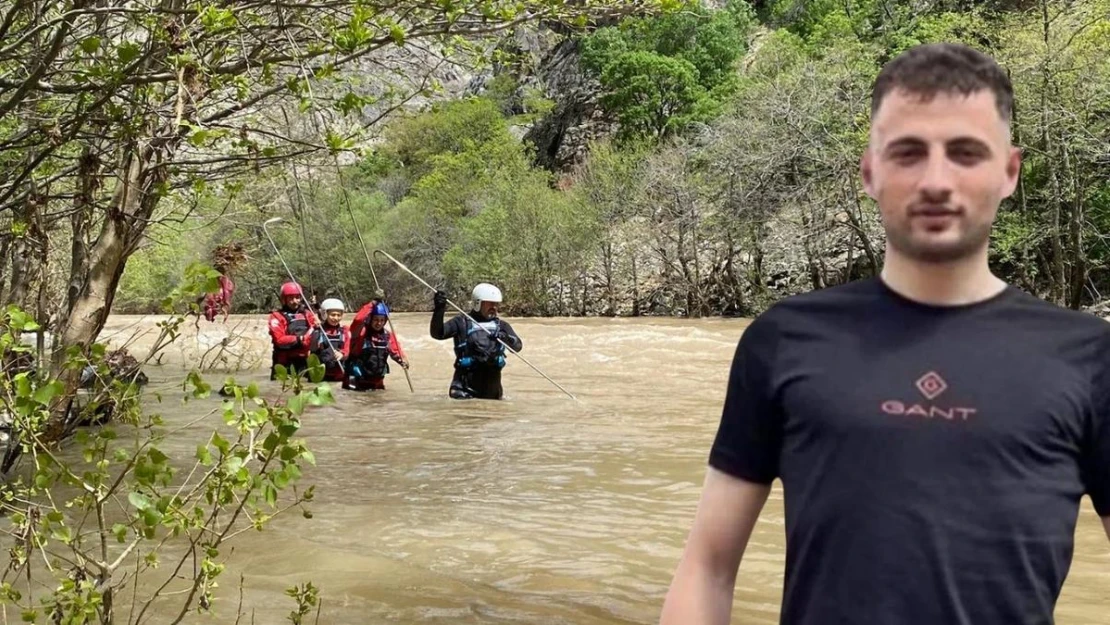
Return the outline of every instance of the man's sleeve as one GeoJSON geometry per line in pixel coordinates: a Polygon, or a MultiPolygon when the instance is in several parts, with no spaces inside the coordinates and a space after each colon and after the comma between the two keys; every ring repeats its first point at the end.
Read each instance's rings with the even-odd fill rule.
{"type": "Polygon", "coordinates": [[[782,419],[774,385],[774,373],[772,368],[780,336],[774,322],[765,314],[751,323],[741,337],[734,355],[720,424],[708,458],[710,466],[733,476],[755,483],[770,484],[779,475],[779,458],[782,439],[782,419]]]}
{"type": "Polygon", "coordinates": [[[507,345],[517,352],[522,351],[523,346],[521,340],[508,322],[501,320],[502,338],[507,345]]]}
{"type": "MultiPolygon", "coordinates": [[[[1099,516],[1110,517],[1110,363],[1105,362],[1107,352],[1105,348],[1098,350],[1097,357],[1104,359],[1100,367],[1101,372],[1096,379],[1094,391],[1096,399],[1094,404],[1095,409],[1091,415],[1085,438],[1083,454],[1083,477],[1085,488],[1090,497],[1099,516]]],[[[1103,344],[1110,343],[1104,339],[1103,344]]]]}
{"type": "Polygon", "coordinates": [[[462,315],[458,315],[443,324],[443,311],[433,312],[431,331],[431,337],[438,340],[442,340],[455,337],[457,335],[465,336],[466,326],[466,320],[462,315]],[[438,316],[438,328],[437,325],[437,314],[438,316]]]}
{"type": "Polygon", "coordinates": [[[268,328],[274,345],[280,347],[288,347],[297,344],[300,340],[297,336],[287,333],[287,325],[284,317],[277,313],[272,313],[268,323],[268,328]]]}
{"type": "Polygon", "coordinates": [[[405,360],[405,356],[396,337],[393,333],[388,333],[388,340],[389,352],[392,357],[399,362],[405,360]]]}

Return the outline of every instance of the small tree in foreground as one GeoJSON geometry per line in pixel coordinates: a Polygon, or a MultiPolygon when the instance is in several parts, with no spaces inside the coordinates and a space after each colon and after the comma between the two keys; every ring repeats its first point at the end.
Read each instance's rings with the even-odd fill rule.
{"type": "MultiPolygon", "coordinates": [[[[299,508],[307,519],[314,489],[298,487],[304,463],[314,463],[313,454],[296,437],[305,407],[333,401],[327,385],[312,386],[280,370],[281,392],[276,399],[267,399],[256,385],[239,386],[229,379],[222,390],[225,398],[220,407],[200,411],[191,422],[170,424],[141,408],[134,380],[94,376],[92,387],[70,402],[67,420],[76,431],[68,447],[47,444],[42,437],[56,399],[65,389],[57,378],[27,366],[20,334],[37,329],[30,317],[13,305],[0,316],[0,361],[8,364],[0,374],[0,402],[7,419],[8,457],[21,456],[0,498],[8,540],[9,563],[0,577],[0,615],[33,623],[85,624],[146,623],[169,616],[178,624],[191,612],[212,612],[218,580],[225,571],[225,544],[247,531],[262,531],[271,520],[299,508]],[[224,422],[199,441],[191,457],[170,457],[161,444],[218,416],[224,422]],[[81,428],[107,414],[113,423],[81,428]]],[[[215,290],[217,272],[194,265],[183,284],[165,303],[168,311],[185,302],[195,315],[197,295],[215,290]]],[[[71,349],[65,367],[106,374],[104,344],[94,344],[87,356],[71,349]]],[[[318,589],[309,584],[288,591],[298,607],[288,618],[298,624],[318,606],[318,589]]],[[[172,314],[163,322],[146,361],[175,342],[187,314],[172,314]]],[[[184,402],[208,397],[213,388],[194,370],[183,383],[184,402]]],[[[315,361],[309,377],[319,383],[324,369],[315,361]]]]}

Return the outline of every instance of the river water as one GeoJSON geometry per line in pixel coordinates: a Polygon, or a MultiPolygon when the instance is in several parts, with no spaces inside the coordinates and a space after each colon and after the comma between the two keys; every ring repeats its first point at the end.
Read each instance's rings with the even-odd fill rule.
{"type": "MultiPolygon", "coordinates": [[[[579,398],[576,403],[515,358],[505,372],[506,401],[453,401],[446,397],[452,362],[451,344],[428,339],[426,315],[400,314],[393,321],[412,362],[413,394],[398,367],[387,379],[388,391],[365,395],[337,391],[337,404],[308,410],[301,434],[315,454],[318,466],[307,469],[302,483],[318,485],[313,518],[280,517],[267,532],[240,535],[219,595],[222,618],[195,622],[232,622],[240,573],[245,576],[245,597],[259,623],[281,623],[293,605],[282,590],[310,580],[322,590],[321,623],[492,623],[601,625],[655,622],[695,511],[707,455],[717,425],[732,351],[747,322],[742,320],[552,319],[512,321],[524,342],[523,355],[579,398]]],[[[733,623],[777,624],[784,558],[782,498],[776,487],[756,529],[739,573],[733,623]]],[[[1076,538],[1076,556],[1057,611],[1059,625],[1106,623],[1110,612],[1110,545],[1086,498],[1076,538]]],[[[189,333],[152,374],[152,389],[166,393],[158,409],[170,424],[183,423],[202,412],[196,401],[184,406],[169,399],[180,386],[182,363],[194,364],[211,344],[231,332],[245,336],[230,345],[242,355],[269,359],[262,319],[235,316],[227,325],[202,323],[200,337],[189,333]]],[[[112,317],[105,336],[116,341],[140,331],[137,347],[148,341],[156,318],[112,317]]],[[[219,420],[215,416],[163,448],[188,459],[219,420]]],[[[269,386],[265,369],[236,375],[269,386]]],[[[216,397],[198,403],[210,409],[220,404],[216,397]]]]}

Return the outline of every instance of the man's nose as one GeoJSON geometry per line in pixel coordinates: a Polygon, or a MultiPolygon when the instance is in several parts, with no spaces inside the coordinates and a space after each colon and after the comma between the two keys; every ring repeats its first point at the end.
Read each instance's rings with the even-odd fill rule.
{"type": "Polygon", "coordinates": [[[920,179],[918,187],[924,201],[931,203],[946,203],[952,194],[955,174],[950,161],[942,151],[930,155],[924,166],[924,170],[920,179]]]}

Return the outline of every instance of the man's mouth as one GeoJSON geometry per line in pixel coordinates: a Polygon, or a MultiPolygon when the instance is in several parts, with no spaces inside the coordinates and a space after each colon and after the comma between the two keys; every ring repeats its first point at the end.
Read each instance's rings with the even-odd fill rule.
{"type": "Polygon", "coordinates": [[[911,217],[935,217],[958,216],[961,212],[960,210],[946,206],[918,206],[911,209],[910,214],[911,217]]]}

